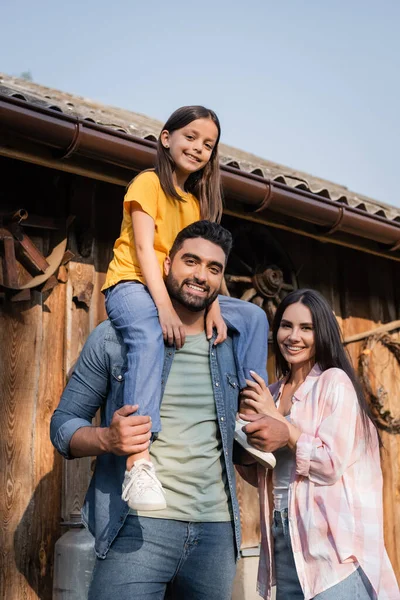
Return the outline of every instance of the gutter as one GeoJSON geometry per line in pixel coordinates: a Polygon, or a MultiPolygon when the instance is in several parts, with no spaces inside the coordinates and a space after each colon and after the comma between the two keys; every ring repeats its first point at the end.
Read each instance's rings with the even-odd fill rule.
{"type": "MultiPolygon", "coordinates": [[[[257,175],[241,171],[232,167],[221,166],[221,178],[228,209],[231,200],[236,200],[243,206],[247,214],[252,213],[255,219],[261,221],[270,220],[273,213],[314,225],[322,237],[337,243],[336,239],[329,237],[338,232],[363,238],[384,245],[380,252],[373,252],[387,257],[400,258],[394,254],[400,247],[400,224],[380,216],[369,213],[300,189],[295,189],[282,183],[269,180],[257,175]]],[[[2,96],[0,100],[0,131],[34,142],[49,149],[57,161],[67,161],[72,157],[82,157],[133,170],[141,170],[153,167],[156,151],[156,143],[83,119],[78,119],[57,110],[34,105],[18,98],[2,96]]]]}

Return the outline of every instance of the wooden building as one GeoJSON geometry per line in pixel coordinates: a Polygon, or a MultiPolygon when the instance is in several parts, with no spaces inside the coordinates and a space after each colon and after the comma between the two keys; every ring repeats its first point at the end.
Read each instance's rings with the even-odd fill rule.
{"type": "MultiPolygon", "coordinates": [[[[0,597],[10,600],[51,598],[54,544],[71,520],[78,520],[80,506],[92,471],[90,458],[66,464],[55,452],[49,440],[49,422],[71,369],[90,331],[106,316],[100,290],[121,221],[123,188],[137,172],[152,165],[161,124],[146,117],[100,105],[21,80],[0,75],[0,266],[0,406],[3,417],[0,423],[0,597]]],[[[221,169],[226,203],[224,223],[234,234],[235,247],[227,269],[227,292],[260,304],[271,317],[280,298],[292,287],[312,287],[321,291],[332,304],[343,331],[352,360],[360,370],[383,436],[382,465],[384,477],[385,534],[388,552],[400,581],[400,354],[398,342],[400,283],[400,211],[352,193],[347,189],[221,145],[221,169]]],[[[258,545],[258,510],[256,494],[239,480],[245,547],[258,545]]],[[[269,369],[273,378],[273,356],[269,369]]]]}

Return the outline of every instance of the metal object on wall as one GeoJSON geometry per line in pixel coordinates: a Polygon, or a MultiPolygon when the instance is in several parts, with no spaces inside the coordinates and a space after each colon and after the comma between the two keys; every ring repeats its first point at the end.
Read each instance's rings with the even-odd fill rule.
{"type": "Polygon", "coordinates": [[[55,274],[63,259],[67,245],[67,230],[70,220],[66,223],[51,218],[30,217],[25,209],[21,208],[10,213],[0,214],[0,248],[2,269],[0,269],[0,285],[11,290],[29,290],[45,284],[55,274]],[[45,257],[26,232],[26,227],[35,228],[49,232],[51,252],[45,257]]]}
{"type": "Polygon", "coordinates": [[[298,287],[293,265],[286,251],[267,227],[253,223],[244,223],[240,220],[230,217],[225,217],[223,223],[233,233],[234,243],[232,252],[229,260],[225,277],[227,292],[232,295],[246,301],[250,301],[264,309],[271,325],[277,307],[281,301],[289,292],[298,287]]]}

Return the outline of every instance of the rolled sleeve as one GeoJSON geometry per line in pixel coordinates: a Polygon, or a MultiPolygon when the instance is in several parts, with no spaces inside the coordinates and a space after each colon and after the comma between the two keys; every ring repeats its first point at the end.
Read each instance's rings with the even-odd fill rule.
{"type": "Polygon", "coordinates": [[[310,470],[311,457],[313,449],[314,443],[317,439],[312,436],[302,433],[297,442],[296,451],[296,474],[309,478],[310,470]]]}
{"type": "Polygon", "coordinates": [[[51,426],[51,435],[52,443],[60,454],[66,459],[71,460],[75,458],[70,453],[70,443],[73,436],[77,430],[83,427],[91,426],[92,423],[80,418],[73,418],[60,425],[57,422],[57,414],[52,421],[51,426]]]}
{"type": "Polygon", "coordinates": [[[358,457],[359,447],[356,437],[357,428],[360,424],[360,418],[357,395],[351,382],[344,372],[333,368],[328,371],[320,379],[321,387],[316,387],[316,392],[321,408],[321,420],[314,435],[304,432],[300,435],[296,445],[296,473],[301,476],[308,477],[313,483],[321,485],[333,485],[341,478],[344,472],[358,457]]]}

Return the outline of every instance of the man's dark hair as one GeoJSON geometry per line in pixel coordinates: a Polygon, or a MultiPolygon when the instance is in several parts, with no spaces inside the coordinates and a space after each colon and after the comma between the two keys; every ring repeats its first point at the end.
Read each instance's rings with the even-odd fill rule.
{"type": "Polygon", "coordinates": [[[173,259],[175,255],[182,247],[185,240],[189,239],[202,238],[220,247],[224,252],[227,260],[232,247],[232,236],[229,231],[217,223],[206,220],[202,220],[193,223],[179,232],[170,251],[170,258],[173,259]]]}

